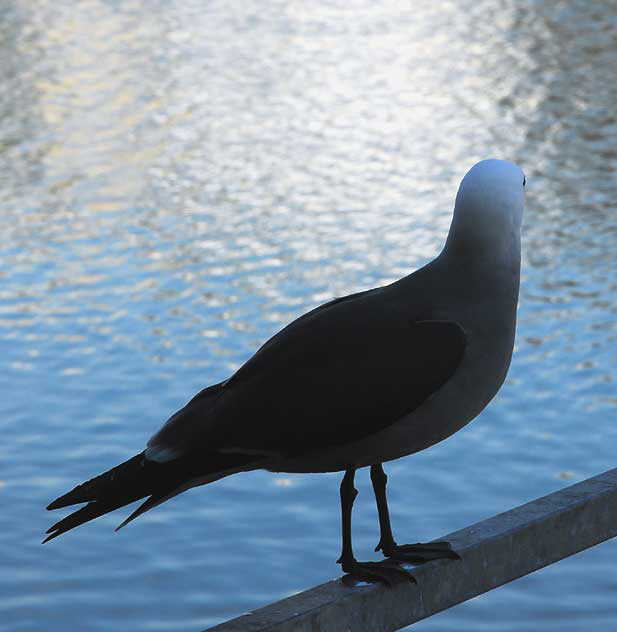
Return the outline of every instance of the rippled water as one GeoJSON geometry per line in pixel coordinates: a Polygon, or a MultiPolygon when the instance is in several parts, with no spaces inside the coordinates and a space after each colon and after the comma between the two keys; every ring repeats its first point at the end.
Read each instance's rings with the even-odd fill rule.
{"type": "MultiPolygon", "coordinates": [[[[38,543],[51,518],[43,508],[55,495],[141,449],[146,438],[195,391],[230,374],[271,334],[300,313],[332,297],[394,280],[435,256],[444,241],[458,180],[474,161],[489,156],[509,157],[523,165],[529,182],[517,348],[509,378],[496,400],[476,421],[442,445],[389,466],[392,519],[400,540],[432,539],[616,465],[616,192],[617,134],[614,37],[617,9],[614,2],[366,2],[121,2],[99,0],[22,3],[5,0],[0,11],[0,418],[1,429],[0,618],[2,630],[126,630],[198,630],[339,575],[338,475],[286,476],[258,472],[233,477],[176,498],[115,535],[112,530],[127,510],[103,518],[43,547],[38,543]]],[[[417,630],[614,631],[617,545],[610,542],[418,624],[417,630]]],[[[378,535],[372,496],[361,472],[354,533],[358,557],[370,557],[378,535]]]]}

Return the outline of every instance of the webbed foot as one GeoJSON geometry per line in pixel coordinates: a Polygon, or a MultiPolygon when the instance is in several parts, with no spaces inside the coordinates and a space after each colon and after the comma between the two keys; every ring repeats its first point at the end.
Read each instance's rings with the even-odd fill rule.
{"type": "Polygon", "coordinates": [[[398,545],[394,542],[386,544],[379,543],[374,551],[380,551],[389,559],[404,562],[419,564],[438,559],[448,559],[459,560],[460,556],[452,549],[450,543],[446,541],[438,541],[434,542],[398,545]]]}
{"type": "Polygon", "coordinates": [[[394,560],[388,559],[378,562],[361,562],[354,559],[345,561],[339,560],[343,570],[348,574],[343,577],[343,582],[347,585],[354,585],[354,580],[375,583],[381,583],[391,587],[398,583],[405,581],[413,583],[418,583],[411,573],[398,565],[394,560]]]}

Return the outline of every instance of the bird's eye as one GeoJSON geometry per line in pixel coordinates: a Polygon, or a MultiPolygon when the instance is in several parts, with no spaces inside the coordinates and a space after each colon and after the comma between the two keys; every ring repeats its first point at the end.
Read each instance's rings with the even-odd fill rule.
{"type": "Polygon", "coordinates": [[[526,184],[526,178],[524,175],[523,184],[522,182],[523,186],[524,188],[526,184]]]}

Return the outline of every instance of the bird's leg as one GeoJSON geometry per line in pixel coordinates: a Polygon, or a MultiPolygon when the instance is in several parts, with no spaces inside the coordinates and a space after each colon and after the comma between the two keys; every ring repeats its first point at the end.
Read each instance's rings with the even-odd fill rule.
{"type": "Polygon", "coordinates": [[[357,495],[357,491],[354,486],[355,467],[346,470],[340,487],[342,526],[342,553],[337,562],[341,564],[343,570],[353,578],[364,581],[384,583],[390,587],[397,581],[404,579],[415,582],[414,578],[406,571],[398,566],[386,565],[382,562],[359,562],[355,559],[352,548],[351,521],[353,504],[357,495]]]}
{"type": "Polygon", "coordinates": [[[398,561],[416,563],[421,563],[440,558],[460,559],[459,555],[452,549],[449,543],[444,541],[403,545],[398,545],[394,540],[391,528],[386,493],[387,476],[381,464],[371,466],[371,478],[377,506],[380,526],[380,540],[375,551],[381,550],[384,556],[398,561]]]}

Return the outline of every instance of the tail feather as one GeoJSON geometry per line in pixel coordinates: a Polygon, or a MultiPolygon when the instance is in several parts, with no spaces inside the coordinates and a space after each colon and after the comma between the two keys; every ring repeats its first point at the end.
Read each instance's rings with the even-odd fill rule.
{"type": "Polygon", "coordinates": [[[142,514],[185,490],[181,489],[173,489],[166,491],[160,492],[157,494],[151,496],[142,503],[121,523],[114,529],[117,531],[124,527],[142,514]]]}
{"type": "Polygon", "coordinates": [[[213,453],[208,455],[190,456],[164,463],[160,463],[148,460],[142,452],[108,471],[82,484],[51,502],[46,509],[51,510],[85,502],[89,503],[59,521],[47,530],[48,536],[42,541],[45,543],[74,528],[121,507],[143,498],[149,496],[117,529],[121,528],[146,511],[200,482],[194,483],[212,474],[212,480],[241,469],[256,459],[246,455],[213,453]]]}
{"type": "Polygon", "coordinates": [[[127,481],[134,478],[140,467],[144,467],[146,463],[144,452],[142,452],[102,474],[76,486],[73,490],[57,498],[47,506],[48,511],[80,503],[99,500],[103,496],[110,496],[122,488],[126,489],[127,481]]]}
{"type": "Polygon", "coordinates": [[[66,532],[80,525],[90,521],[123,505],[110,506],[94,501],[89,503],[85,506],[75,511],[56,523],[45,532],[49,535],[42,541],[45,543],[66,532]]]}

